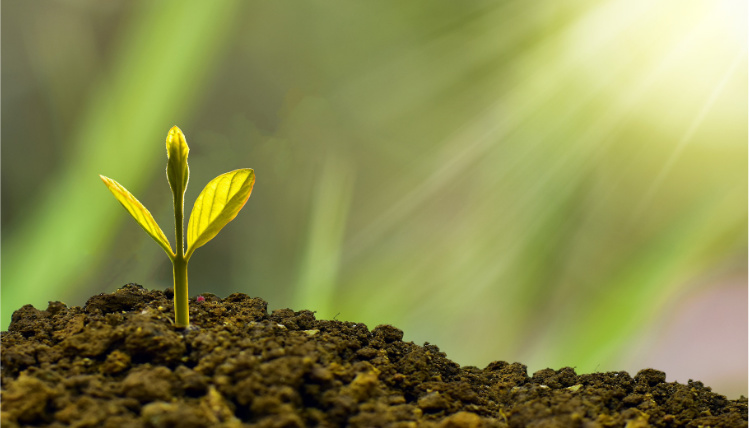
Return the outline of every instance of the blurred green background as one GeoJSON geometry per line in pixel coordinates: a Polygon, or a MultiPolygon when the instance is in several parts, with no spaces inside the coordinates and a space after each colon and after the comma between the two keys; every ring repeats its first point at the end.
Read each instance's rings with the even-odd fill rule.
{"type": "Polygon", "coordinates": [[[731,399],[747,393],[747,6],[745,1],[552,0],[360,2],[8,0],[2,2],[2,328],[6,330],[13,310],[29,302],[42,310],[53,299],[80,306],[93,294],[112,291],[129,281],[160,290],[171,286],[171,267],[165,255],[114,200],[96,174],[116,178],[150,209],[173,243],[170,191],[165,178],[165,137],[172,124],[182,127],[190,147],[191,184],[185,197],[188,214],[201,187],[218,174],[240,167],[254,167],[258,180],[247,206],[218,237],[195,253],[190,265],[190,294],[242,292],[267,299],[271,308],[312,309],[321,318],[392,324],[404,330],[406,340],[435,343],[459,364],[483,366],[494,360],[520,361],[533,370],[574,366],[578,373],[653,367],[667,372],[669,381],[700,380],[731,399]]]}

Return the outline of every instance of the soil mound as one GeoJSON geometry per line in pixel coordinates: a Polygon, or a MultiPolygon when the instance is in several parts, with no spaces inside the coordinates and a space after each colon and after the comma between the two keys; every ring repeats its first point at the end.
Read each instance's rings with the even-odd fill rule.
{"type": "Polygon", "coordinates": [[[419,346],[402,340],[403,332],[386,324],[371,330],[361,323],[319,320],[309,311],[277,310],[268,315],[266,301],[237,293],[222,299],[209,294],[190,303],[191,329],[174,328],[172,291],[150,291],[131,283],[115,292],[90,298],[83,309],[52,301],[45,311],[27,305],[14,313],[8,332],[2,332],[2,426],[75,427],[338,427],[628,427],[747,427],[747,399],[727,400],[699,382],[666,383],[664,373],[646,368],[633,377],[623,371],[577,375],[571,368],[541,370],[528,377],[525,365],[496,361],[483,369],[459,366],[433,345],[419,346]]]}

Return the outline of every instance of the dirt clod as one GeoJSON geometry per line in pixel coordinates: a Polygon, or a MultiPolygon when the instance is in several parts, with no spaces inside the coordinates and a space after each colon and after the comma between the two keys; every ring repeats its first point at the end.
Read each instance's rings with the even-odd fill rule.
{"type": "Polygon", "coordinates": [[[625,372],[598,373],[578,375],[570,368],[540,370],[530,377],[524,364],[494,361],[484,369],[458,366],[434,345],[403,342],[403,331],[385,324],[371,330],[361,323],[317,320],[311,311],[277,310],[268,315],[266,301],[237,293],[222,299],[208,293],[190,303],[192,329],[174,328],[172,291],[150,291],[131,283],[115,292],[91,297],[83,308],[51,302],[45,311],[26,305],[14,313],[8,332],[2,332],[2,397],[0,421],[4,426],[67,427],[303,427],[307,426],[475,428],[506,427],[747,427],[747,399],[727,400],[699,382],[668,383],[664,372],[645,368],[633,377],[625,372]]]}

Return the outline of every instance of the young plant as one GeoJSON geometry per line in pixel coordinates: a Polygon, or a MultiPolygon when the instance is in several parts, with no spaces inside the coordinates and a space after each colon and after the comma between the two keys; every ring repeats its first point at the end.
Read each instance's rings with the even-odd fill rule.
{"type": "Polygon", "coordinates": [[[255,180],[254,169],[239,169],[220,175],[209,182],[196,199],[187,227],[187,247],[185,252],[184,243],[184,194],[189,180],[189,170],[187,159],[189,150],[183,132],[175,125],[169,132],[166,141],[168,159],[166,173],[173,195],[175,222],[176,251],[173,251],[167,238],[148,210],[126,189],[116,181],[102,175],[100,177],[107,187],[136,221],[165,251],[173,264],[175,319],[175,325],[179,327],[189,326],[187,265],[194,251],[215,237],[222,228],[235,218],[250,196],[255,180]]]}

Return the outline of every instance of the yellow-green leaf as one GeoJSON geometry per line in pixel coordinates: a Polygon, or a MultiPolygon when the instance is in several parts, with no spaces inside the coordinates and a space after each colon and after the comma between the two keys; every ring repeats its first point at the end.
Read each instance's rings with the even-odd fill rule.
{"type": "Polygon", "coordinates": [[[186,139],[183,133],[177,126],[173,126],[168,133],[166,140],[166,146],[168,159],[166,172],[169,184],[175,194],[184,194],[189,178],[189,168],[187,160],[189,152],[189,148],[186,142],[186,139]]]}
{"type": "Polygon", "coordinates": [[[221,175],[211,180],[199,195],[194,205],[188,225],[187,232],[187,247],[186,258],[189,259],[193,251],[214,238],[223,227],[235,218],[250,196],[255,180],[254,170],[250,169],[239,169],[221,175]]]}
{"type": "Polygon", "coordinates": [[[171,248],[169,242],[164,233],[156,222],[152,215],[129,191],[116,181],[102,175],[99,176],[115,197],[124,207],[144,230],[166,251],[170,258],[174,258],[174,254],[171,248]]]}

